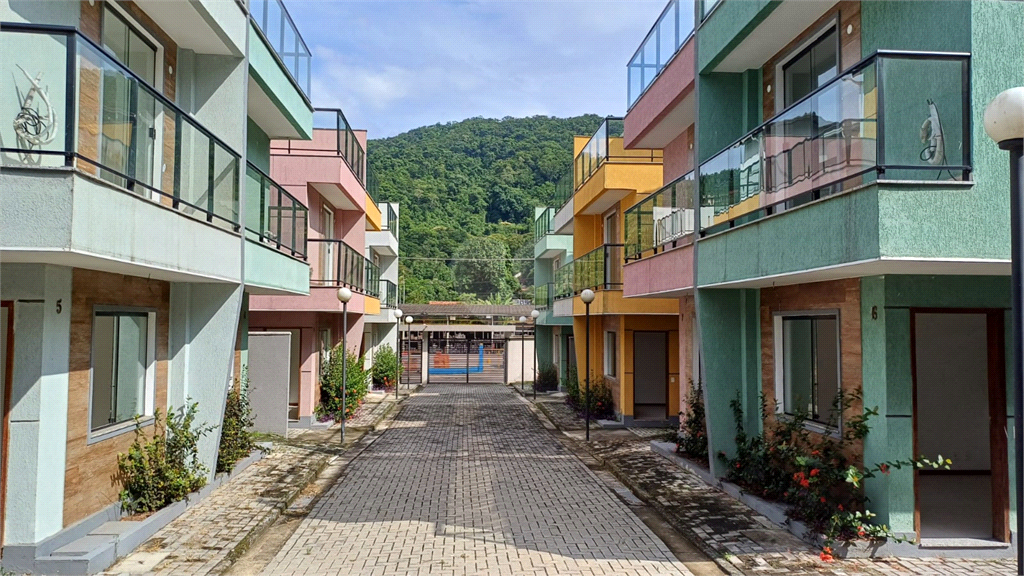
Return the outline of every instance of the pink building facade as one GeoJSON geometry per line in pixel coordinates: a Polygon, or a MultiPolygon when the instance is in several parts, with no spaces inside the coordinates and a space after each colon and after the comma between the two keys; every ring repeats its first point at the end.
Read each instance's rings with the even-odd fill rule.
{"type": "Polygon", "coordinates": [[[340,110],[316,110],[313,139],[308,141],[283,140],[271,142],[271,174],[274,180],[308,207],[308,260],[310,267],[310,289],[308,295],[252,296],[249,303],[249,333],[270,332],[291,333],[287,418],[289,427],[309,427],[317,424],[316,408],[319,402],[319,375],[324,353],[343,342],[343,306],[337,295],[339,288],[349,288],[353,295],[347,306],[347,349],[358,355],[364,354],[364,316],[381,314],[379,269],[368,256],[367,231],[381,231],[381,213],[368,191],[366,157],[366,131],[351,130],[340,110]]]}

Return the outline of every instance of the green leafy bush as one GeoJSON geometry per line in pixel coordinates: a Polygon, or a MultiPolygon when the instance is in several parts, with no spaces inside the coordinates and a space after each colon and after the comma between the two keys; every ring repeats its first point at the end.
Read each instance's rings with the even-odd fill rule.
{"type": "Polygon", "coordinates": [[[247,369],[243,367],[240,378],[227,394],[216,468],[216,472],[230,472],[236,463],[249,455],[256,448],[255,433],[251,430],[254,420],[248,395],[249,387],[247,369]]]}
{"type": "Polygon", "coordinates": [[[363,368],[365,359],[350,351],[343,351],[342,345],[337,345],[321,366],[320,401],[316,409],[317,416],[322,420],[333,419],[341,421],[343,406],[346,419],[350,417],[361,404],[368,390],[371,373],[363,368]],[[347,383],[343,395],[343,352],[346,356],[347,383]]]}
{"type": "Polygon", "coordinates": [[[681,417],[681,426],[677,439],[677,452],[704,463],[708,464],[708,443],[705,410],[701,384],[691,382],[686,398],[687,410],[679,413],[681,417]]]}
{"type": "Polygon", "coordinates": [[[155,411],[152,438],[146,438],[140,418],[136,418],[135,440],[127,453],[118,455],[119,478],[123,488],[120,494],[122,509],[129,513],[144,513],[158,510],[185,497],[205,485],[207,469],[198,459],[198,440],[216,427],[195,425],[198,403],[191,403],[179,414],[170,409],[165,419],[159,410],[155,411]]]}
{"type": "MultiPolygon", "coordinates": [[[[614,403],[611,389],[602,377],[591,379],[589,400],[590,406],[590,415],[592,419],[615,419],[614,403]]],[[[570,407],[581,416],[586,415],[586,383],[579,383],[577,370],[574,366],[568,371],[565,386],[567,395],[566,400],[570,407]]]]}
{"type": "Polygon", "coordinates": [[[382,388],[386,390],[391,390],[396,385],[400,378],[402,371],[401,363],[394,349],[389,344],[384,344],[378,348],[373,358],[373,364],[371,370],[371,376],[374,387],[382,388]]]}
{"type": "Polygon", "coordinates": [[[558,386],[558,371],[556,365],[549,363],[543,363],[540,367],[534,382],[535,389],[540,392],[551,391],[556,390],[558,386]]]}
{"type": "MultiPolygon", "coordinates": [[[[812,531],[824,537],[824,547],[820,557],[827,562],[833,559],[832,545],[836,542],[849,542],[857,540],[904,541],[886,526],[873,524],[874,514],[866,508],[867,500],[862,488],[862,481],[906,467],[949,468],[951,461],[940,456],[934,462],[924,457],[865,465],[850,457],[858,443],[866,437],[869,431],[868,420],[878,414],[877,409],[868,409],[846,420],[838,437],[810,432],[805,425],[808,419],[805,413],[773,417],[769,425],[768,409],[762,397],[761,418],[766,421],[763,433],[749,437],[743,429],[743,407],[738,398],[730,402],[736,423],[737,457],[731,458],[720,452],[718,456],[726,465],[728,479],[756,495],[791,505],[788,512],[790,517],[807,523],[812,531]]],[[[846,413],[858,397],[840,394],[832,414],[846,413]]],[[[837,424],[834,420],[828,425],[834,430],[837,424]]]]}

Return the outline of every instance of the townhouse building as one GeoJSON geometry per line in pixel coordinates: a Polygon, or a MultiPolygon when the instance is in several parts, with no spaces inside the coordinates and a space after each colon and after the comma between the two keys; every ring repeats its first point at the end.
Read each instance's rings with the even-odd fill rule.
{"type": "Polygon", "coordinates": [[[313,113],[312,140],[270,140],[270,175],[288,192],[308,207],[308,220],[303,228],[308,244],[308,294],[285,295],[261,294],[249,298],[248,328],[251,354],[260,353],[260,358],[249,358],[255,404],[261,407],[256,426],[261,430],[285,433],[288,428],[331,424],[319,421],[316,412],[319,399],[321,365],[331,351],[344,340],[350,351],[372,357],[372,348],[387,343],[397,350],[397,320],[391,313],[396,304],[398,205],[375,202],[376,184],[366,165],[366,131],[353,129],[341,109],[317,108],[313,113]],[[354,292],[348,306],[347,333],[343,335],[343,305],[336,295],[342,286],[354,292]],[[389,277],[381,279],[382,264],[389,277]]]}
{"type": "Polygon", "coordinates": [[[924,549],[950,538],[978,553],[1012,539],[1014,462],[1005,430],[1012,425],[1008,371],[1010,315],[1008,174],[1003,153],[984,136],[981,119],[985,107],[1001,90],[1024,83],[1024,48],[1016,39],[1024,21],[1024,5],[1018,2],[756,1],[670,2],[628,67],[630,108],[625,120],[626,148],[663,148],[666,186],[626,212],[627,250],[623,293],[631,298],[679,297],[682,341],[679,371],[703,383],[713,473],[726,475],[714,454],[735,455],[733,401],[739,402],[743,430],[754,435],[775,419],[806,413],[812,433],[835,437],[863,409],[879,409],[858,451],[865,464],[942,454],[952,460],[951,470],[927,472],[904,467],[865,484],[877,522],[913,539],[924,549]],[[844,411],[838,398],[853,399],[844,411]]]}
{"type": "MultiPolygon", "coordinates": [[[[0,438],[0,552],[4,566],[17,570],[62,571],[74,558],[59,547],[118,516],[117,454],[128,451],[138,415],[143,428],[152,428],[155,414],[198,402],[197,421],[219,425],[237,361],[235,342],[247,288],[259,286],[258,266],[248,267],[247,248],[267,230],[253,226],[247,176],[247,117],[266,126],[273,109],[255,113],[246,87],[263,74],[284,74],[281,58],[260,34],[244,3],[197,1],[0,2],[0,68],[5,79],[0,92],[0,108],[9,120],[0,129],[0,231],[0,348],[3,352],[0,391],[3,432],[0,438]],[[259,51],[273,56],[267,63],[249,57],[259,51]]],[[[219,430],[199,440],[199,459],[211,472],[215,469],[219,430]]],[[[271,98],[283,97],[279,82],[271,81],[260,88],[271,98]]],[[[305,263],[288,261],[295,278],[304,276],[305,263]]]]}
{"type": "MultiPolygon", "coordinates": [[[[577,366],[571,314],[556,316],[553,309],[556,296],[563,292],[564,277],[559,284],[556,274],[563,266],[567,270],[571,268],[573,250],[572,235],[556,233],[554,227],[554,217],[558,207],[537,207],[534,211],[534,306],[540,313],[535,322],[535,343],[538,367],[555,366],[561,383],[568,368],[577,366]]],[[[566,199],[572,194],[572,176],[567,174],[556,185],[556,198],[566,199]]]]}
{"type": "MultiPolygon", "coordinates": [[[[572,317],[576,361],[586,358],[588,342],[590,347],[590,376],[592,382],[600,380],[611,389],[616,415],[626,426],[658,426],[678,422],[677,412],[669,408],[678,405],[679,381],[677,354],[678,348],[678,303],[676,299],[660,298],[639,301],[623,299],[624,226],[623,217],[626,210],[659,188],[662,182],[662,152],[658,149],[625,149],[623,142],[623,119],[608,117],[591,137],[579,136],[574,139],[574,159],[571,178],[572,188],[552,218],[552,227],[556,234],[572,233],[573,260],[556,271],[557,288],[552,308],[554,317],[572,317]],[[596,297],[590,308],[589,339],[587,335],[586,307],[578,295],[585,289],[596,291],[596,297]]],[[[583,368],[580,375],[581,383],[587,371],[583,368]]]]}

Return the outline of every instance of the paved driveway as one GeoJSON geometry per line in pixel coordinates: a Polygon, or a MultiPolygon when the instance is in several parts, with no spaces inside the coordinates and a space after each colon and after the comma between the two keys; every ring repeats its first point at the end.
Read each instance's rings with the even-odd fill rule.
{"type": "Polygon", "coordinates": [[[387,431],[350,464],[344,477],[324,495],[267,568],[264,574],[283,575],[314,574],[389,575],[430,574],[457,575],[480,574],[607,575],[689,574],[666,547],[593,473],[549,435],[515,394],[503,385],[431,385],[410,399],[387,431]]]}

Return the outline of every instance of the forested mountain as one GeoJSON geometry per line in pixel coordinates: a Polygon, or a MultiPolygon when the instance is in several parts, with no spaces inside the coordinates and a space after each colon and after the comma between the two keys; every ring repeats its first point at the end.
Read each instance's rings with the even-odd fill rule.
{"type": "Polygon", "coordinates": [[[551,203],[555,182],[571,168],[573,135],[591,135],[603,119],[595,114],[569,118],[536,117],[493,119],[473,118],[458,122],[422,127],[390,138],[371,140],[368,145],[368,160],[380,183],[380,201],[398,201],[401,205],[400,278],[405,290],[403,301],[416,303],[437,300],[507,302],[514,298],[528,297],[532,278],[532,262],[513,262],[506,258],[532,258],[533,236],[533,207],[551,203]]]}

